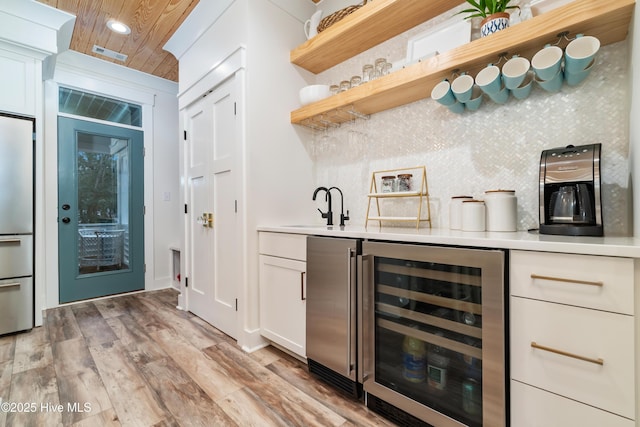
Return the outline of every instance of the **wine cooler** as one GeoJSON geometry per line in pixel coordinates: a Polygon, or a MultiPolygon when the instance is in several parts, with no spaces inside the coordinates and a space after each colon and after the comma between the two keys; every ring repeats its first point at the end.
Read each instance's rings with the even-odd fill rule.
{"type": "Polygon", "coordinates": [[[360,362],[359,380],[363,384],[367,406],[402,425],[463,426],[503,426],[507,425],[506,368],[505,251],[399,244],[380,242],[364,242],[359,267],[360,273],[359,290],[362,300],[359,312],[361,331],[359,336],[360,362]]]}

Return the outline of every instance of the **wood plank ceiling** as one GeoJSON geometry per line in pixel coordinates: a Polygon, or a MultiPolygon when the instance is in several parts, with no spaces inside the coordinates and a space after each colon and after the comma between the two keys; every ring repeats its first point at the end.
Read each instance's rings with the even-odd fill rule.
{"type": "Polygon", "coordinates": [[[173,81],[178,81],[178,62],[172,54],[161,49],[200,0],[37,0],[42,3],[73,14],[77,16],[71,43],[70,49],[82,53],[173,81]],[[112,18],[127,24],[131,29],[131,35],[121,35],[113,32],[106,27],[107,21],[112,18]],[[124,63],[92,52],[94,44],[128,56],[124,63]]]}

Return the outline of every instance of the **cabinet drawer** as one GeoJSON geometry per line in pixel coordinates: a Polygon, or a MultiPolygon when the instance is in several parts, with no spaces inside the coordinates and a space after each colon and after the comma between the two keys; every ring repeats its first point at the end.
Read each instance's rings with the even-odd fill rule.
{"type": "Polygon", "coordinates": [[[29,329],[33,327],[33,282],[31,277],[26,278],[12,279],[4,279],[0,280],[0,335],[7,333],[29,329]]]}
{"type": "Polygon", "coordinates": [[[511,425],[519,427],[565,427],[569,426],[592,427],[635,427],[634,421],[592,407],[512,380],[511,385],[511,425]]]}
{"type": "Polygon", "coordinates": [[[511,295],[520,296],[542,300],[627,314],[633,314],[634,270],[634,260],[629,258],[606,257],[583,255],[536,252],[512,251],[510,261],[510,281],[511,295]]]}
{"type": "Polygon", "coordinates": [[[33,249],[32,245],[33,237],[29,235],[4,235],[0,237],[0,279],[13,277],[28,276],[32,275],[33,265],[33,249]]]}
{"type": "Polygon", "coordinates": [[[631,419],[635,418],[634,318],[630,316],[515,297],[511,297],[511,353],[511,378],[631,419]],[[588,361],[534,347],[534,344],[594,360],[588,361]],[[603,364],[593,363],[600,358],[603,364]]]}
{"type": "Polygon", "coordinates": [[[259,235],[259,253],[262,254],[305,261],[306,261],[306,235],[281,233],[261,232],[259,235]]]}

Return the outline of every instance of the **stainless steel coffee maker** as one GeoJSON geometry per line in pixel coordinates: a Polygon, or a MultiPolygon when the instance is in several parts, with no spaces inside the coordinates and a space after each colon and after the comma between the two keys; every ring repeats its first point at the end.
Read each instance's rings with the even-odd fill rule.
{"type": "Polygon", "coordinates": [[[600,166],[601,144],[590,145],[561,147],[542,151],[540,163],[540,188],[539,202],[540,234],[583,236],[603,236],[601,200],[601,180],[600,166]]]}

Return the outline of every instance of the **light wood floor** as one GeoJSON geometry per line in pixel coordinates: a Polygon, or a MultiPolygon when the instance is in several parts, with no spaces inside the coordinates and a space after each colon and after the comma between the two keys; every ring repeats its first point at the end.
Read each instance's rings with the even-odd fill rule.
{"type": "Polygon", "coordinates": [[[370,411],[361,403],[341,394],[308,374],[306,365],[271,347],[249,354],[243,352],[234,341],[197,317],[175,309],[178,294],[173,289],[117,297],[58,308],[46,312],[44,326],[25,333],[0,337],[0,426],[175,426],[348,426],[393,425],[370,411]]]}

